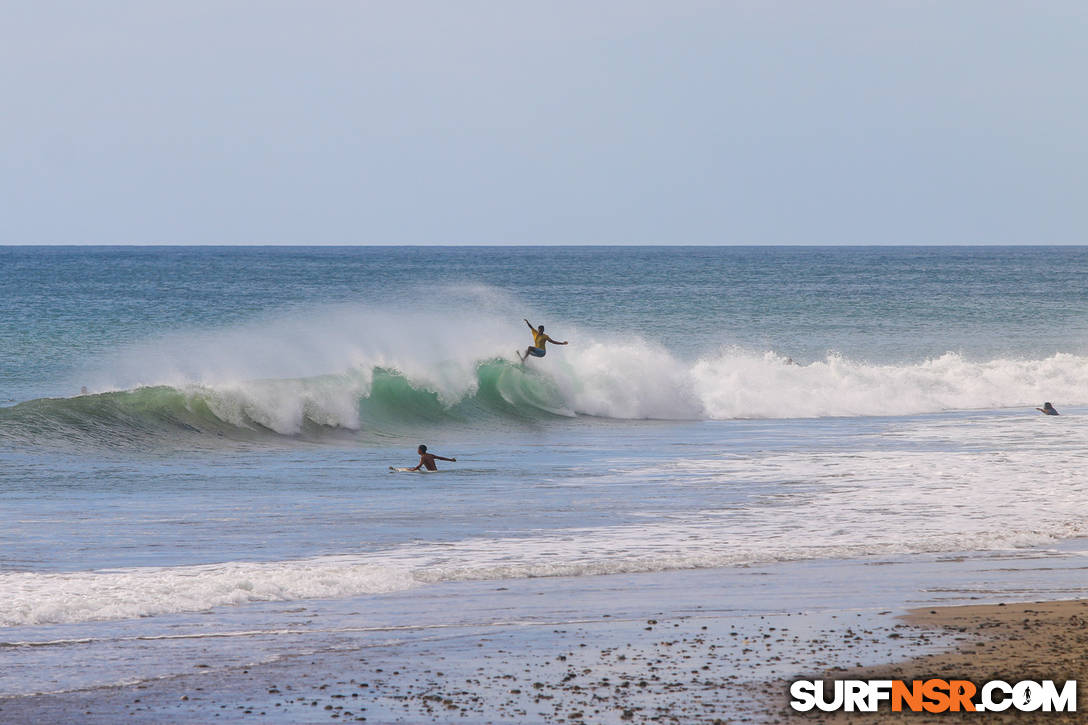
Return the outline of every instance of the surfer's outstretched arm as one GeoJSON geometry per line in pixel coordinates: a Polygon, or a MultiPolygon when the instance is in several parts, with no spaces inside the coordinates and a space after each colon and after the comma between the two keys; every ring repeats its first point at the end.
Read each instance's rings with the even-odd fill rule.
{"type": "Polygon", "coordinates": [[[531,331],[535,329],[531,323],[526,319],[528,318],[523,318],[523,319],[531,331]]]}
{"type": "Polygon", "coordinates": [[[434,458],[438,460],[446,461],[451,462],[456,462],[456,458],[448,458],[440,456],[435,455],[434,458]]]}

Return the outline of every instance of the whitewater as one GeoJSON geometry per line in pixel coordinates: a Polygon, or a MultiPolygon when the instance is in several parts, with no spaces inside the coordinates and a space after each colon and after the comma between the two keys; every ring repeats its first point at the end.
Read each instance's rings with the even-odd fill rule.
{"type": "MultiPolygon", "coordinates": [[[[132,679],[133,669],[72,665],[100,660],[105,646],[117,662],[154,662],[155,677],[189,670],[210,656],[277,658],[289,652],[272,634],[333,613],[349,630],[395,620],[399,626],[452,626],[466,616],[454,603],[467,586],[499,593],[542,580],[592,582],[703,569],[730,577],[852,560],[877,569],[889,562],[984,562],[997,555],[1050,562],[1086,549],[1088,334],[1080,282],[1088,268],[1088,251],[1080,248],[671,249],[452,249],[2,248],[0,278],[8,313],[0,321],[0,647],[14,664],[0,679],[0,696],[43,688],[18,672],[46,673],[54,690],[132,679]],[[523,317],[569,343],[521,366],[515,354],[530,342],[523,317]],[[432,476],[389,472],[413,464],[420,444],[456,460],[432,476]],[[192,649],[169,650],[182,635],[204,638],[192,649]],[[550,273],[527,280],[525,271],[543,265],[550,273]],[[1044,400],[1062,415],[1039,415],[1044,400]]],[[[339,635],[323,628],[305,646],[315,651],[339,646],[339,635]]]]}
{"type": "Polygon", "coordinates": [[[688,358],[632,331],[621,335],[588,329],[561,318],[557,324],[576,344],[553,351],[552,357],[520,364],[511,349],[525,334],[509,317],[436,309],[411,312],[330,306],[223,330],[171,334],[119,351],[84,376],[91,386],[86,395],[31,400],[0,410],[0,435],[27,441],[46,435],[72,440],[127,441],[142,434],[163,436],[210,433],[236,438],[260,434],[315,437],[340,432],[397,433],[413,426],[535,420],[541,417],[588,417],[622,420],[726,420],[740,418],[815,418],[827,416],[899,416],[955,410],[1025,407],[1051,396],[1072,405],[1088,405],[1088,357],[1061,352],[1042,359],[1010,358],[974,360],[955,350],[915,362],[877,363],[851,359],[834,350],[816,360],[798,361],[777,350],[749,350],[733,345],[688,358]]]}

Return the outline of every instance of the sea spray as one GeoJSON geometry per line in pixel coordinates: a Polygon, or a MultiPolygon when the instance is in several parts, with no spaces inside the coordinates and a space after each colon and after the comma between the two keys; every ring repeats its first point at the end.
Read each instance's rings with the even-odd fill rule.
{"type": "Polygon", "coordinates": [[[419,426],[465,425],[482,426],[586,416],[602,419],[723,420],[742,418],[810,418],[834,416],[898,416],[954,410],[1030,407],[1047,397],[1072,405],[1088,404],[1088,357],[1060,353],[1045,359],[969,361],[954,352],[917,364],[873,365],[833,355],[801,366],[772,352],[758,354],[732,348],[687,364],[658,347],[634,343],[608,344],[586,340],[580,349],[570,349],[524,366],[504,359],[409,364],[410,372],[393,367],[369,366],[308,378],[145,386],[66,399],[39,399],[0,409],[0,436],[27,440],[64,438],[105,443],[141,438],[214,434],[231,438],[299,436],[313,438],[346,433],[407,433],[419,426]]]}

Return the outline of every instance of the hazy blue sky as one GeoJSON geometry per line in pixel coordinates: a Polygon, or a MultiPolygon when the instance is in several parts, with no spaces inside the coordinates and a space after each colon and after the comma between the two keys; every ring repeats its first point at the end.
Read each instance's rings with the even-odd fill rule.
{"type": "Polygon", "coordinates": [[[0,242],[291,243],[1088,243],[1088,2],[1041,1],[827,2],[542,1],[350,2],[254,0],[116,1],[0,0],[0,242]]]}

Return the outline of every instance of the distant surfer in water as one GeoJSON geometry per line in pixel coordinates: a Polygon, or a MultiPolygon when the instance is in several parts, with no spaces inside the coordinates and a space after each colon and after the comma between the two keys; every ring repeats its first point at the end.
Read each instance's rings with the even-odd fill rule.
{"type": "Polygon", "coordinates": [[[411,471],[417,471],[422,467],[430,471],[437,471],[436,460],[456,462],[456,458],[447,458],[428,453],[426,445],[420,444],[417,450],[420,456],[420,462],[416,467],[407,469],[411,471]]]}
{"type": "Polygon", "coordinates": [[[1058,411],[1054,408],[1050,402],[1044,402],[1043,407],[1035,409],[1047,415],[1057,416],[1059,415],[1058,411]]]}
{"type": "Polygon", "coordinates": [[[527,319],[523,319],[531,331],[534,341],[533,345],[527,347],[524,354],[518,353],[519,358],[523,364],[529,356],[543,358],[546,354],[545,344],[549,342],[558,345],[567,345],[568,341],[556,341],[544,332],[545,326],[541,325],[535,328],[527,319]]]}

